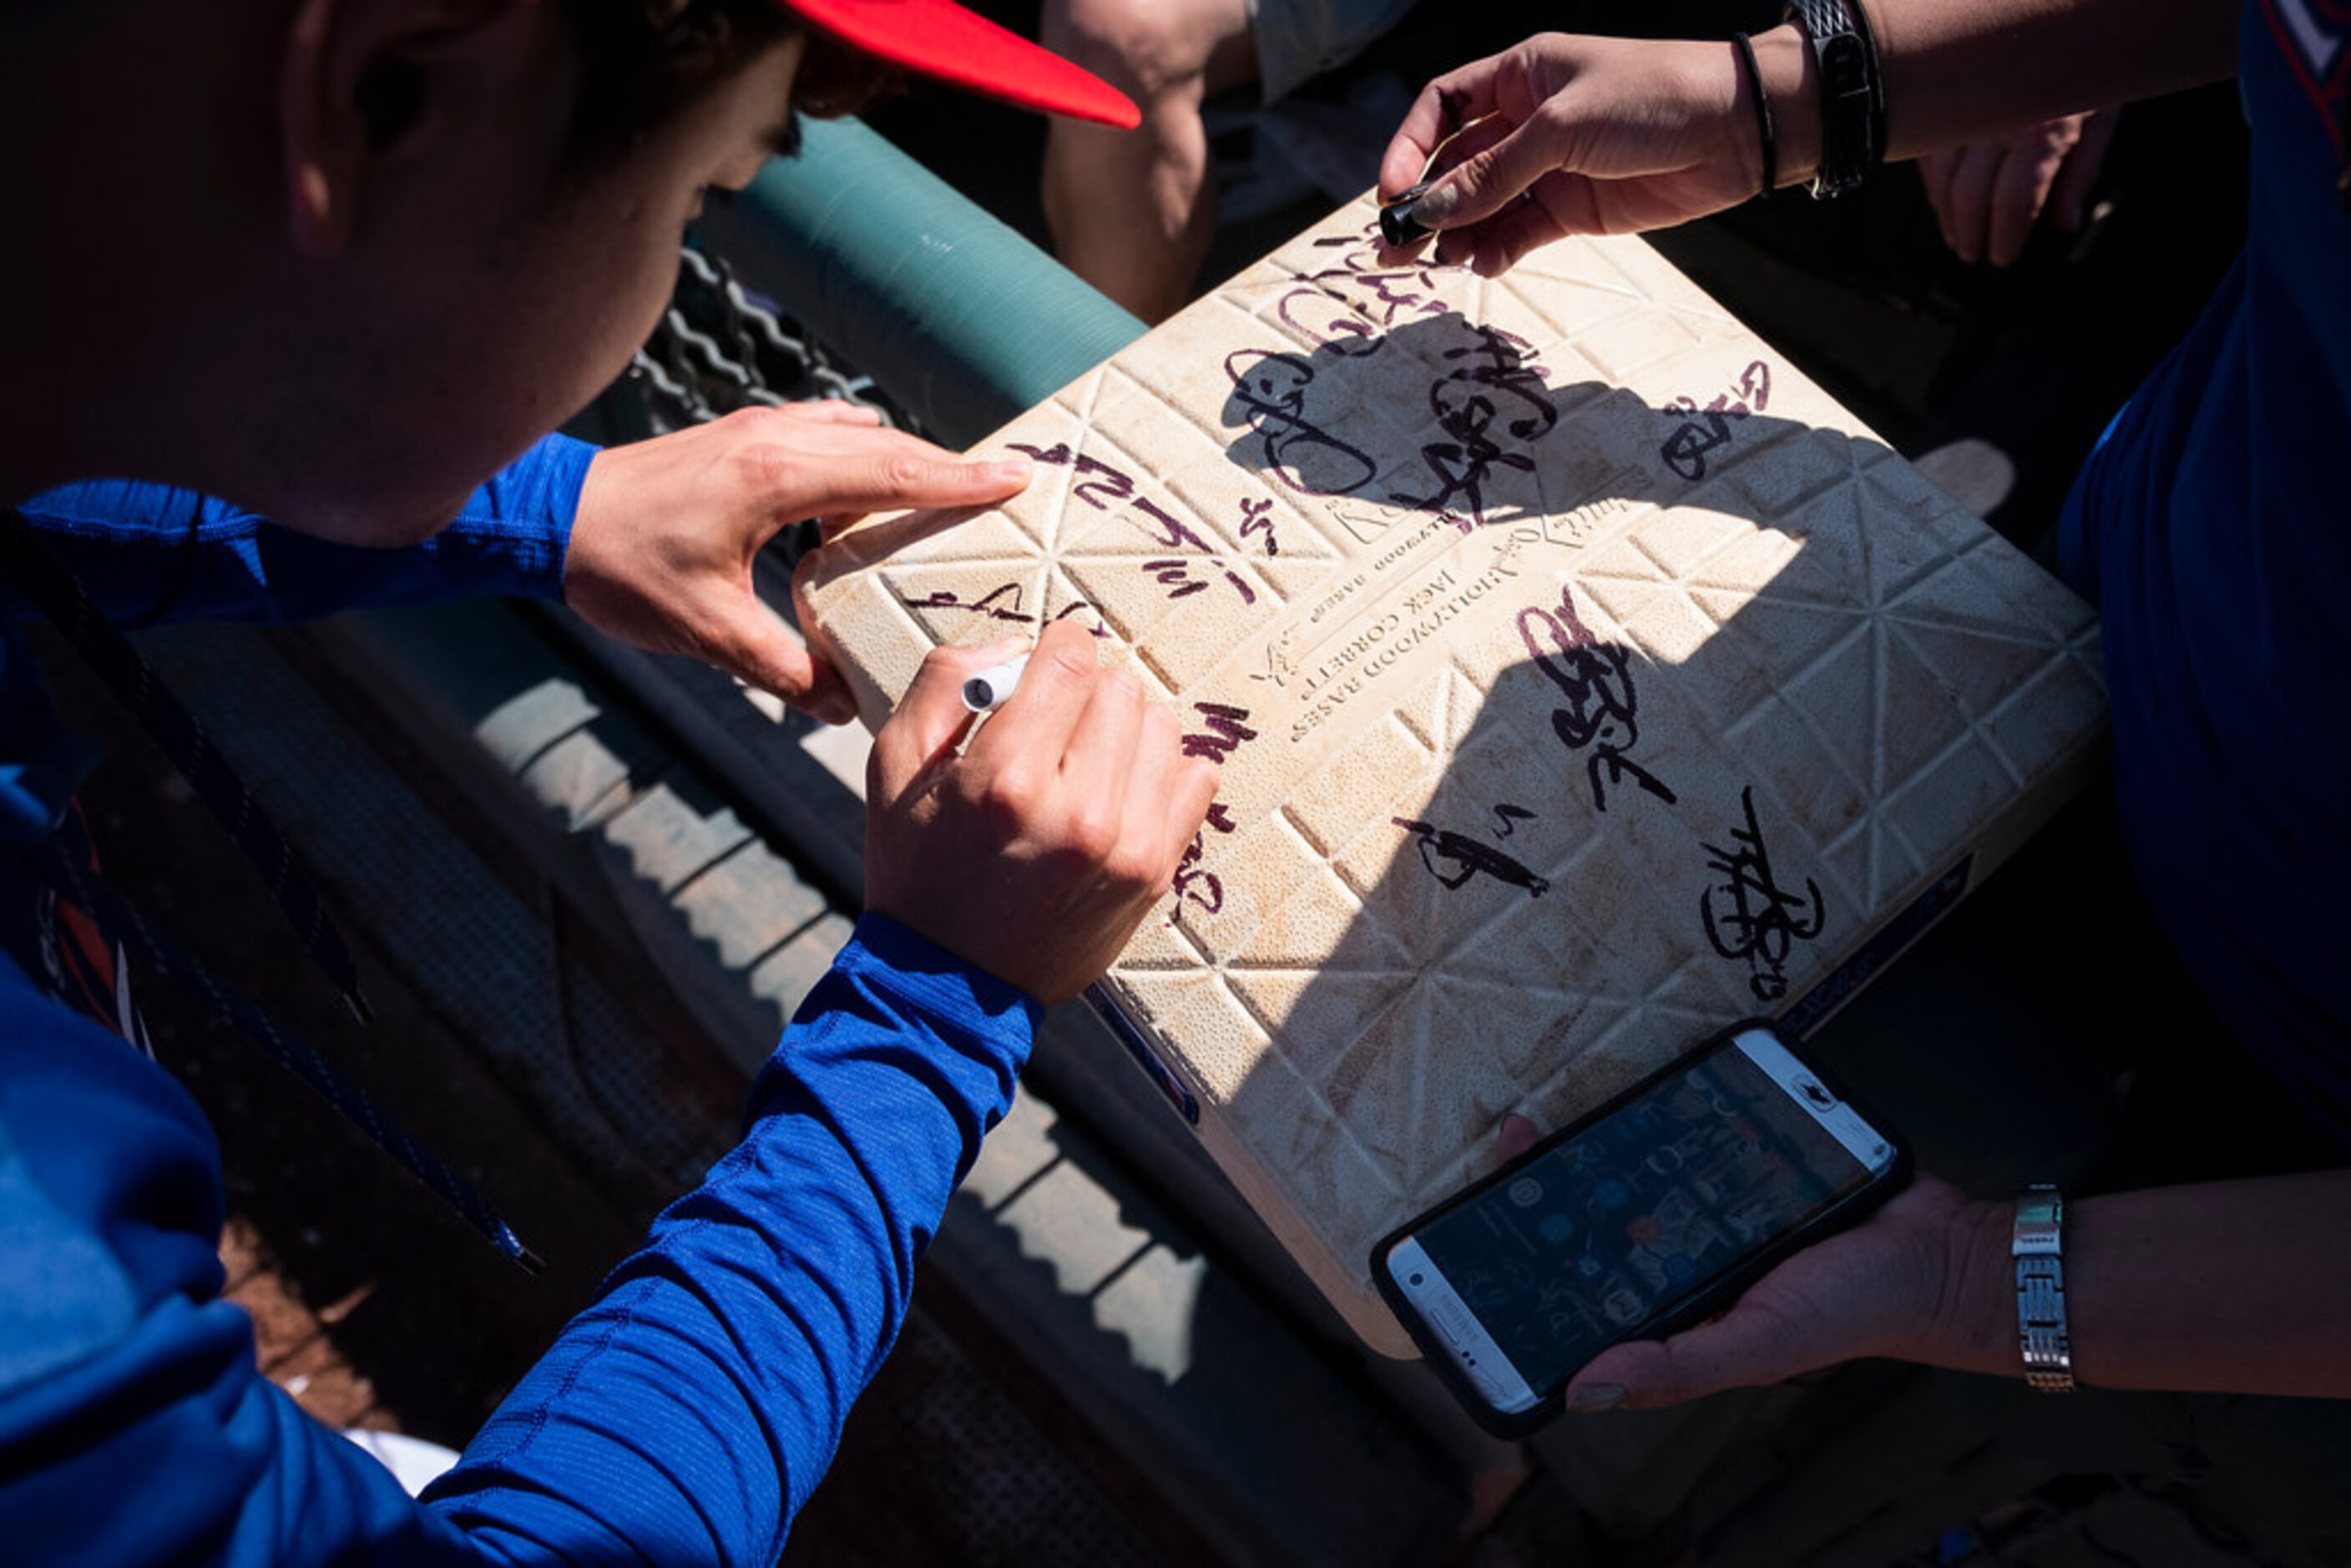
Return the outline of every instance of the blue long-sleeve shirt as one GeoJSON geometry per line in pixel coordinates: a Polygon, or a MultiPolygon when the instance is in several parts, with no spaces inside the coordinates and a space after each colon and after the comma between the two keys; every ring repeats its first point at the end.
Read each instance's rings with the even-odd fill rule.
{"type": "Polygon", "coordinates": [[[328,541],[286,528],[230,503],[161,485],[126,480],[94,480],[47,492],[18,508],[106,613],[119,625],[135,627],[190,617],[275,624],[312,618],[346,609],[421,604],[462,595],[504,594],[559,600],[571,521],[596,447],[566,437],[550,435],[475,492],[450,526],[420,544],[400,549],[371,549],[328,541]]]}
{"type": "Polygon", "coordinates": [[[870,916],[807,1002],[754,1087],[745,1140],[672,1207],[419,1505],[374,1458],[309,1419],[257,1371],[250,1320],[224,1300],[216,1240],[224,1212],[217,1144],[178,1083],[120,1041],[0,973],[0,1529],[11,1562],[120,1565],[187,1562],[771,1563],[833,1452],[846,1413],[895,1341],[916,1262],[987,1128],[1006,1111],[1031,1040],[1036,1004],[883,918],[870,916]]]}
{"type": "MultiPolygon", "coordinates": [[[[216,1242],[224,1220],[218,1148],[200,1112],[174,1081],[106,1027],[109,999],[75,964],[73,933],[11,853],[0,852],[0,1541],[10,1562],[770,1563],[828,1462],[851,1405],[894,1343],[917,1258],[1026,1062],[1039,1009],[887,919],[869,916],[803,1008],[753,1089],[743,1143],[663,1216],[422,1504],[408,1498],[374,1458],[311,1421],[257,1372],[250,1322],[222,1299],[216,1242]]],[[[475,497],[451,533],[414,550],[365,552],[324,546],[214,504],[154,487],[80,486],[41,499],[27,514],[110,613],[121,621],[196,614],[277,621],[354,604],[420,601],[458,591],[559,591],[563,544],[589,450],[563,442],[540,447],[475,497]]],[[[0,652],[0,852],[71,786],[71,769],[38,766],[60,738],[29,662],[14,643],[0,652]]]]}

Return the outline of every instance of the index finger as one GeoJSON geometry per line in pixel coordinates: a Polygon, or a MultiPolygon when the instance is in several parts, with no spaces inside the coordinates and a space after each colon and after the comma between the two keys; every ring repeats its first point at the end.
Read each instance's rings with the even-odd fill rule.
{"type": "Polygon", "coordinates": [[[1383,155],[1377,189],[1380,199],[1387,200],[1421,182],[1430,162],[1445,141],[1463,126],[1493,111],[1496,106],[1493,86],[1500,56],[1477,61],[1431,80],[1421,91],[1383,155]]]}
{"type": "Polygon", "coordinates": [[[811,423],[878,427],[883,423],[881,412],[871,406],[850,402],[843,398],[818,398],[788,401],[778,410],[789,416],[811,423]]]}
{"type": "Polygon", "coordinates": [[[1027,457],[969,460],[899,430],[861,424],[810,422],[804,430],[810,493],[799,498],[802,515],[824,516],[908,508],[985,505],[1008,498],[1028,486],[1034,466],[1027,457]]]}

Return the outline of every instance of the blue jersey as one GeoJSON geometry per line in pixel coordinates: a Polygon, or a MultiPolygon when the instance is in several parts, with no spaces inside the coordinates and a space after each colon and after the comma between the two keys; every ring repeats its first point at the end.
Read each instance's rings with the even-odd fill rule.
{"type": "Polygon", "coordinates": [[[2351,582],[2351,221],[2337,193],[2351,86],[2351,11],[2337,0],[2252,0],[2242,26],[2241,83],[2253,145],[2247,249],[2198,325],[2113,423],[2074,490],[2061,538],[2064,570],[2101,608],[2113,704],[2114,774],[2119,815],[2132,862],[2179,957],[2239,1041],[2280,1080],[2339,1145],[2351,1150],[2351,989],[2341,979],[2351,940],[2351,701],[2338,668],[2351,582]]]}
{"type": "MultiPolygon", "coordinates": [[[[847,1412],[895,1341],[917,1260],[987,1129],[1007,1110],[1040,1013],[1035,1002],[883,918],[866,917],[755,1082],[742,1143],[667,1212],[420,1504],[365,1452],[312,1421],[257,1371],[250,1320],[225,1300],[216,1245],[225,1208],[217,1145],[193,1100],[129,1042],[89,934],[25,876],[9,847],[46,827],[77,773],[21,643],[0,645],[0,1526],[6,1561],[24,1563],[635,1562],[769,1564],[831,1458],[847,1412]]],[[[550,440],[475,497],[457,526],[414,550],[363,552],[307,539],[214,502],[150,486],[85,486],[41,498],[26,512],[110,614],[125,622],[199,613],[268,621],[474,591],[559,594],[565,541],[590,449],[550,440]]]]}

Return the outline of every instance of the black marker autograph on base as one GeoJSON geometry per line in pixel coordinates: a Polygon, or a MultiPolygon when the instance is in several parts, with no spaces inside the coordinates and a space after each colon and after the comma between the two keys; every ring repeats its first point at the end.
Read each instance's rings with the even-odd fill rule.
{"type": "Polygon", "coordinates": [[[1701,895],[1700,911],[1706,935],[1718,955],[1749,965],[1750,991],[1760,1001],[1771,1002],[1785,997],[1788,982],[1784,969],[1796,941],[1810,941],[1820,934],[1826,917],[1818,884],[1808,878],[1802,894],[1782,888],[1776,881],[1753,805],[1750,785],[1740,792],[1745,826],[1730,831],[1731,849],[1703,843],[1710,858],[1708,868],[1724,880],[1708,886],[1701,895]]]}
{"type": "Polygon", "coordinates": [[[1549,882],[1512,857],[1468,836],[1438,828],[1427,821],[1395,817],[1391,819],[1394,825],[1414,834],[1422,862],[1435,879],[1447,889],[1459,889],[1481,873],[1507,884],[1524,888],[1531,898],[1540,898],[1550,887],[1549,882]],[[1451,872],[1439,868],[1439,860],[1452,862],[1451,872]]]}
{"type": "Polygon", "coordinates": [[[1628,779],[1668,805],[1677,802],[1675,792],[1628,755],[1638,743],[1637,701],[1629,651],[1618,644],[1600,643],[1582,622],[1573,607],[1572,590],[1563,590],[1556,609],[1530,608],[1520,612],[1516,622],[1523,643],[1538,668],[1560,691],[1567,705],[1552,712],[1553,731],[1567,748],[1584,754],[1595,811],[1607,810],[1606,783],[1628,779]]]}

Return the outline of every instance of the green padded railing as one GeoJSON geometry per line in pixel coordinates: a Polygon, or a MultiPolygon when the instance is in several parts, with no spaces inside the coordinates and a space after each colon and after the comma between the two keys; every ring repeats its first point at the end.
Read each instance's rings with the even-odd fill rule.
{"type": "Polygon", "coordinates": [[[1047,397],[1144,332],[1144,325],[863,125],[854,120],[808,121],[799,156],[771,162],[748,189],[703,219],[702,231],[752,285],[770,294],[832,350],[874,380],[938,441],[963,447],[1047,397]]]}

